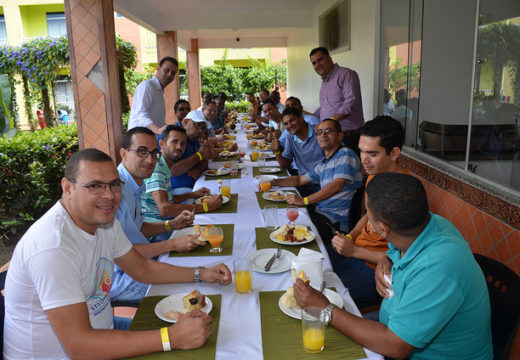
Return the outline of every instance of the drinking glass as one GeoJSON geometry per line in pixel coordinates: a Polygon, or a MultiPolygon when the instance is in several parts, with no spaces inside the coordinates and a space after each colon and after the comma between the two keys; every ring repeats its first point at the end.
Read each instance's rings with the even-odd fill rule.
{"type": "Polygon", "coordinates": [[[221,245],[224,237],[222,228],[217,226],[213,226],[208,229],[208,241],[212,247],[210,250],[211,253],[221,253],[222,251],[221,245]]]}
{"type": "Polygon", "coordinates": [[[235,287],[237,292],[243,294],[249,293],[252,288],[252,276],[251,272],[250,265],[246,258],[238,260],[233,262],[233,266],[235,281],[235,287]]]}
{"type": "Polygon", "coordinates": [[[222,180],[221,187],[221,195],[223,196],[230,197],[231,193],[230,184],[230,180],[222,180]]]}
{"type": "Polygon", "coordinates": [[[264,192],[266,192],[270,190],[271,188],[271,182],[269,181],[264,181],[260,183],[260,189],[264,192]]]}
{"type": "Polygon", "coordinates": [[[286,211],[286,215],[289,221],[289,225],[295,226],[295,222],[299,215],[299,212],[297,207],[293,205],[291,205],[287,207],[286,211]]]}
{"type": "Polygon", "coordinates": [[[277,226],[278,214],[278,207],[275,205],[266,205],[262,211],[262,213],[264,220],[265,228],[268,230],[275,230],[277,226]]]}
{"type": "Polygon", "coordinates": [[[312,306],[302,308],[302,327],[303,347],[306,352],[313,353],[319,353],[324,349],[325,331],[325,323],[320,315],[322,311],[321,307],[312,306]]]}
{"type": "Polygon", "coordinates": [[[252,151],[251,156],[251,161],[257,162],[256,161],[258,160],[259,156],[259,152],[257,151],[252,151]]]}

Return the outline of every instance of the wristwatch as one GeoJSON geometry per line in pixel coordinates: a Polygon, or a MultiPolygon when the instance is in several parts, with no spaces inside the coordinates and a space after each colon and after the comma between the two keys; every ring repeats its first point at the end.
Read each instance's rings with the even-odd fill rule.
{"type": "Polygon", "coordinates": [[[325,309],[323,309],[320,315],[321,320],[328,326],[332,319],[332,314],[333,310],[336,306],[335,304],[331,303],[329,303],[325,309]]]}
{"type": "Polygon", "coordinates": [[[202,266],[197,266],[194,271],[194,281],[197,282],[201,282],[200,277],[199,279],[201,269],[205,268],[202,266]]]}

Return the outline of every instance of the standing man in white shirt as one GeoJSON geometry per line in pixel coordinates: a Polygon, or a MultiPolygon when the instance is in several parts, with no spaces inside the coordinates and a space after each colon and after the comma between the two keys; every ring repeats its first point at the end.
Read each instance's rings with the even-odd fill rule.
{"type": "Polygon", "coordinates": [[[178,61],[172,57],[165,57],[159,62],[159,66],[154,77],[139,84],[135,90],[128,126],[128,130],[138,126],[146,127],[153,131],[155,134],[160,135],[165,127],[165,117],[166,113],[164,95],[164,90],[174,79],[178,69],[178,61]]]}

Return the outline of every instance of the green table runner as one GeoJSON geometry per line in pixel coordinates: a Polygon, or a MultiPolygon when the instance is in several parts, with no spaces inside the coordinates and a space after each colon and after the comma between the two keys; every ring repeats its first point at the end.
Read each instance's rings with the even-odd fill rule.
{"type": "MultiPolygon", "coordinates": [[[[275,205],[279,208],[286,208],[291,205],[286,202],[276,202],[267,200],[262,197],[264,193],[260,191],[255,193],[260,207],[263,210],[266,205],[275,205]]],[[[287,193],[298,194],[294,191],[287,191],[283,191],[287,193]]]]}
{"type": "Polygon", "coordinates": [[[238,155],[232,155],[234,156],[222,157],[219,156],[213,159],[211,159],[215,162],[236,161],[241,157],[238,155]]]}
{"type": "Polygon", "coordinates": [[[332,327],[326,327],[325,334],[325,348],[321,353],[315,354],[306,353],[303,348],[302,338],[301,321],[290,317],[284,314],[279,307],[278,302],[284,291],[259,292],[263,356],[264,360],[293,359],[346,359],[344,360],[365,358],[366,354],[362,347],[355,343],[351,340],[332,327]]]}
{"type": "Polygon", "coordinates": [[[237,179],[241,178],[241,172],[242,170],[240,169],[237,174],[238,175],[230,175],[230,174],[215,176],[209,176],[205,175],[205,180],[210,180],[229,179],[237,179]]]}
{"type": "MultiPolygon", "coordinates": [[[[204,345],[200,349],[186,350],[174,350],[170,352],[160,352],[131,358],[144,360],[153,359],[183,359],[187,360],[196,359],[215,359],[216,347],[216,343],[218,332],[221,308],[221,294],[217,295],[210,295],[209,297],[213,303],[213,307],[210,314],[213,320],[211,326],[212,335],[204,345]]],[[[172,325],[171,323],[161,320],[156,316],[154,311],[156,304],[167,296],[152,296],[150,297],[144,297],[141,302],[132,322],[129,329],[134,331],[143,330],[152,330],[172,325]]]]}
{"type": "Polygon", "coordinates": [[[254,166],[253,169],[253,177],[255,177],[261,175],[269,175],[284,176],[288,176],[288,175],[287,171],[283,169],[278,165],[271,166],[267,165],[265,166],[254,166]],[[279,172],[273,173],[263,173],[258,170],[263,167],[280,167],[281,170],[279,172]]]}
{"type": "Polygon", "coordinates": [[[230,201],[225,204],[223,204],[221,208],[217,210],[211,211],[210,210],[209,214],[220,213],[237,213],[238,195],[239,194],[231,194],[230,197],[230,201]]]}
{"type": "Polygon", "coordinates": [[[189,252],[170,252],[168,257],[182,257],[205,256],[214,256],[231,255],[232,253],[234,237],[234,224],[214,224],[215,226],[219,226],[223,229],[224,235],[224,239],[221,245],[222,251],[221,253],[210,253],[211,246],[208,242],[204,245],[198,247],[194,249],[189,252]]]}
{"type": "Polygon", "coordinates": [[[320,252],[320,249],[316,240],[306,244],[300,245],[283,245],[276,243],[271,240],[269,236],[272,230],[268,230],[262,227],[263,228],[255,228],[256,240],[256,246],[257,250],[276,247],[280,246],[282,249],[287,250],[297,255],[301,247],[304,247],[315,251],[320,252]]]}

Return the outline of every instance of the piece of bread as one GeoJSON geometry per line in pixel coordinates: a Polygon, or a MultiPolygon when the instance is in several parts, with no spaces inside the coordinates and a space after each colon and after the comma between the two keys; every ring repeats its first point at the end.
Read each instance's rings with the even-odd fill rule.
{"type": "Polygon", "coordinates": [[[184,310],[187,312],[203,308],[206,304],[205,299],[205,295],[201,294],[199,291],[195,290],[194,289],[191,293],[183,297],[184,310]]]}
{"type": "Polygon", "coordinates": [[[297,308],[299,307],[297,302],[294,296],[294,290],[292,286],[288,288],[286,293],[284,293],[281,299],[282,304],[288,308],[297,308]]]}
{"type": "Polygon", "coordinates": [[[177,321],[182,315],[182,313],[174,310],[172,310],[162,314],[166,317],[173,320],[177,321]]]}
{"type": "Polygon", "coordinates": [[[296,269],[292,268],[291,271],[293,282],[296,282],[296,280],[298,277],[303,280],[305,284],[309,284],[310,282],[310,281],[306,276],[303,270],[300,270],[299,274],[297,276],[296,271],[296,269]]]}

